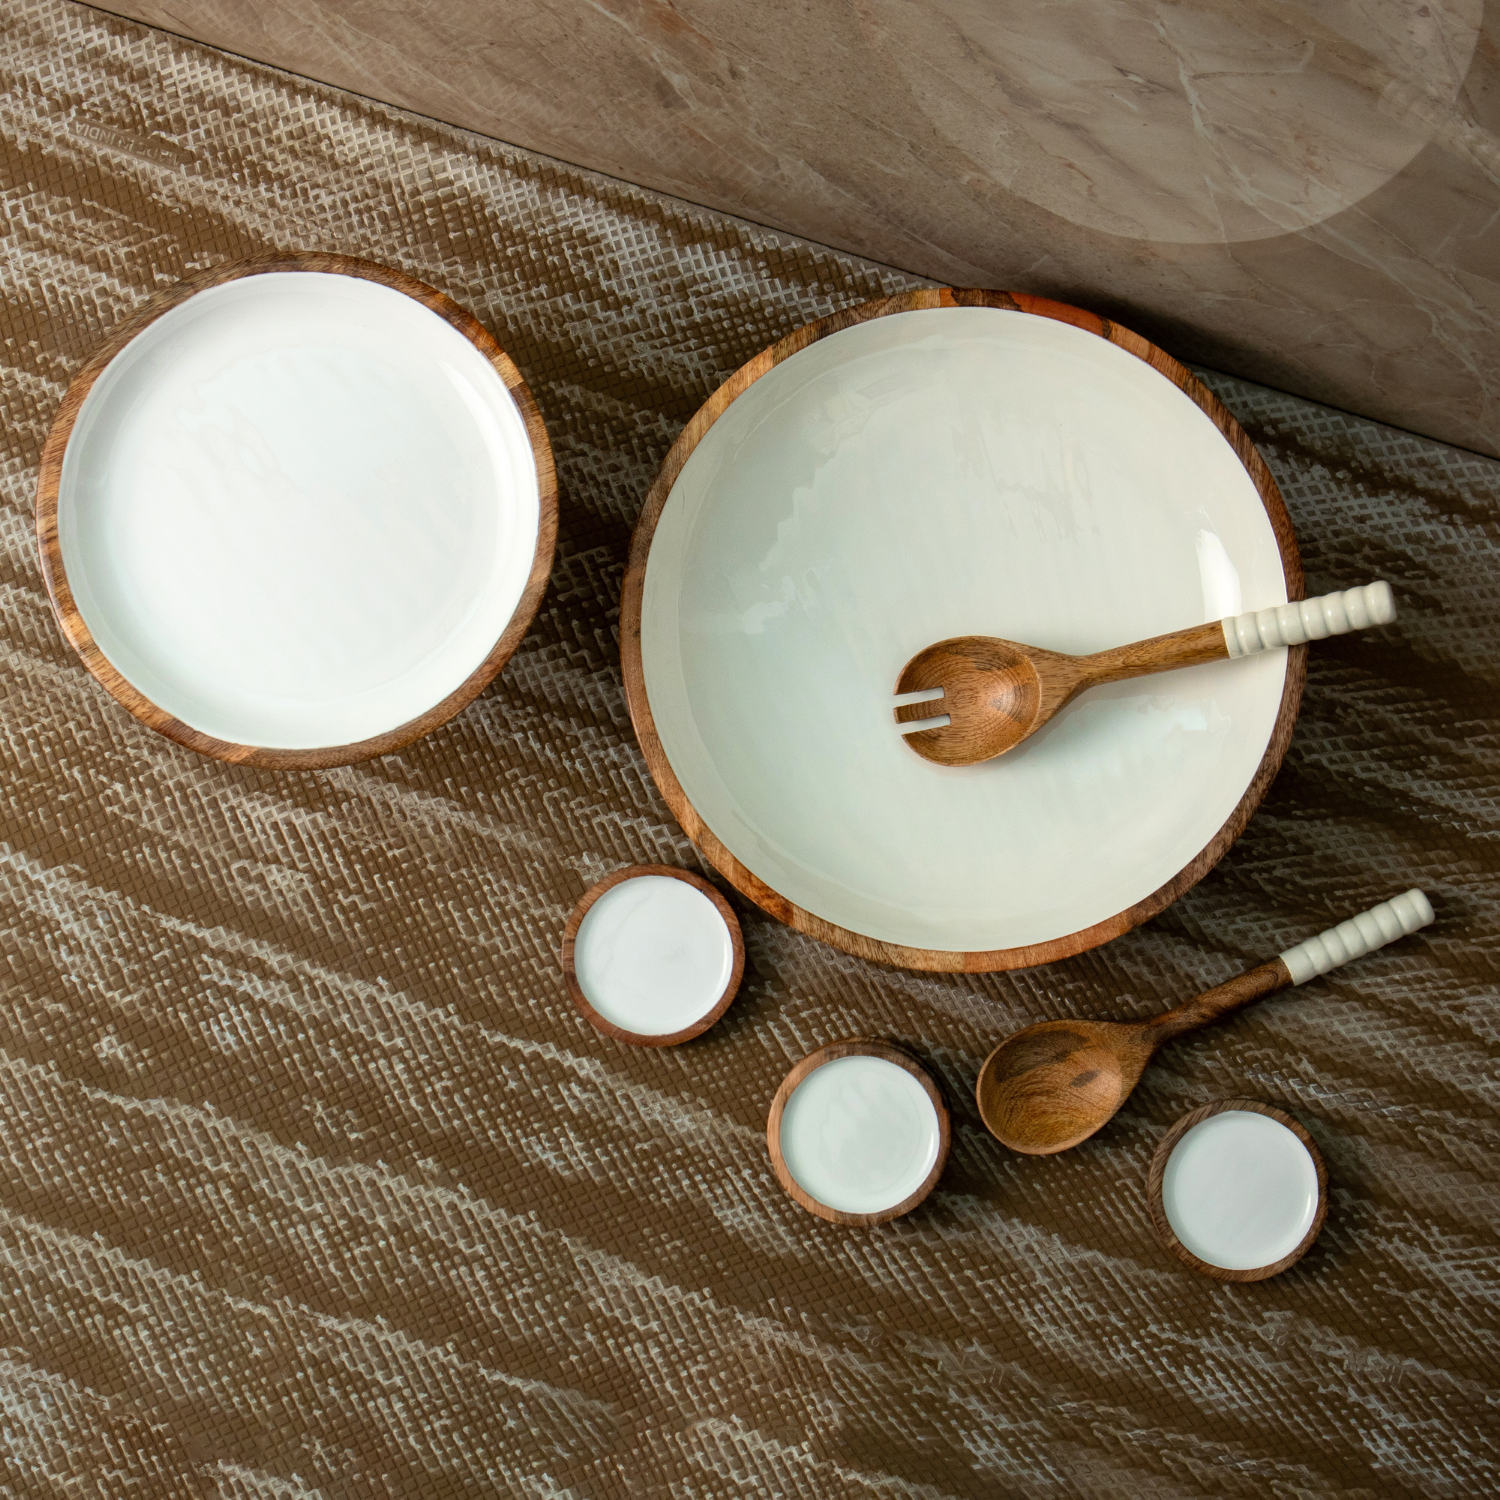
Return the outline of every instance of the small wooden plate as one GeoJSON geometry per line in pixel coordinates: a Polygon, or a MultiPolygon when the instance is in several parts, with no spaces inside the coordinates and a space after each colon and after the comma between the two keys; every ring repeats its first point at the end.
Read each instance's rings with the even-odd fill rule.
{"type": "MultiPolygon", "coordinates": [[[[1323,1158],[1313,1138],[1297,1120],[1283,1110],[1255,1100],[1232,1098],[1213,1102],[1187,1113],[1172,1126],[1155,1150],[1148,1172],[1146,1191],[1152,1223],[1164,1246],[1195,1271],[1226,1282],[1253,1282],[1273,1277],[1297,1262],[1308,1251],[1322,1229],[1327,1214],[1327,1174],[1323,1158]],[[1233,1113],[1260,1116],[1289,1132],[1306,1152],[1315,1176],[1316,1203],[1308,1227],[1291,1250],[1268,1263],[1246,1268],[1230,1268],[1204,1259],[1182,1242],[1169,1219],[1164,1190],[1170,1160],[1188,1133],[1214,1117],[1233,1113]]],[[[1213,1147],[1205,1138],[1201,1149],[1231,1156],[1241,1151],[1282,1150],[1288,1144],[1264,1128],[1251,1127],[1240,1140],[1226,1140],[1213,1147]]],[[[1301,1183],[1288,1182],[1280,1190],[1289,1194],[1312,1188],[1312,1181],[1301,1183]]],[[[1298,1173],[1297,1158],[1288,1156],[1283,1171],[1284,1179],[1298,1173]]]]}
{"type": "MultiPolygon", "coordinates": [[[[618,870],[588,890],[571,913],[562,938],[561,963],[569,993],[586,1019],[600,1031],[618,1040],[640,1046],[659,1047],[678,1045],[702,1034],[722,1016],[736,996],[746,959],[741,929],[732,908],[712,885],[694,873],[662,865],[637,865],[618,870]],[[661,1033],[628,1028],[596,1007],[608,1005],[595,984],[594,1002],[589,999],[579,974],[578,938],[586,918],[602,897],[627,883],[644,878],[678,881],[707,900],[724,925],[730,950],[728,979],[713,1005],[676,1030],[661,1033]]],[[[691,897],[685,902],[658,888],[652,916],[662,921],[659,937],[671,922],[680,922],[684,934],[697,925],[699,941],[697,953],[686,957],[678,949],[678,981],[698,979],[717,956],[712,951],[713,931],[710,918],[691,897]],[[683,975],[682,964],[697,965],[697,974],[683,975]]],[[[644,977],[641,971],[662,959],[661,983],[672,984],[666,953],[637,927],[637,947],[620,960],[632,968],[638,984],[644,977]]],[[[623,1014],[617,1004],[615,1016],[623,1014]]]]}
{"type": "MultiPolygon", "coordinates": [[[[864,1226],[882,1223],[910,1212],[927,1197],[943,1172],[950,1146],[950,1118],[940,1085],[916,1059],[902,1049],[878,1038],[852,1037],[822,1046],[800,1061],[786,1076],[773,1098],[767,1125],[768,1148],[776,1177],[791,1197],[807,1211],[839,1225],[864,1226]],[[937,1148],[924,1178],[898,1202],[872,1211],[857,1212],[835,1207],[812,1195],[793,1174],[784,1151],[783,1125],[791,1097],[811,1074],[829,1064],[856,1058],[867,1058],[895,1066],[916,1081],[936,1115],[937,1148]]],[[[858,1121],[850,1114],[848,1126],[864,1133],[875,1120],[858,1121]]]]}
{"type": "Polygon", "coordinates": [[[329,768],[391,753],[441,726],[472,702],[506,665],[536,614],[549,576],[558,524],[554,461],[541,415],[519,371],[485,327],[442,293],[400,271],[344,255],[309,252],[255,257],[208,268],[159,293],[109,334],[70,382],[43,447],[35,524],[43,576],[63,635],[107,692],[145,724],[181,745],[227,762],[287,770],[329,768]]]}

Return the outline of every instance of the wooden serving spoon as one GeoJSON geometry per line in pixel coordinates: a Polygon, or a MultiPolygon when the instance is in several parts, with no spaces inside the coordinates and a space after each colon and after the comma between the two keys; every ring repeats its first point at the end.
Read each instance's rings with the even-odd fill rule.
{"type": "Polygon", "coordinates": [[[1150,1058],[1161,1044],[1236,1010],[1261,997],[1304,982],[1422,928],[1435,919],[1429,900],[1420,889],[1412,889],[1297,945],[1275,959],[1150,1020],[1133,1024],[1075,1020],[1045,1022],[1026,1028],[995,1047],[983,1064],[976,1085],[977,1106],[986,1128],[1004,1144],[1022,1153],[1042,1155],[1065,1151],[1091,1136],[1112,1118],[1133,1089],[1150,1058]]]}
{"type": "Polygon", "coordinates": [[[1224,619],[1085,656],[1072,656],[1017,642],[982,636],[951,637],[926,648],[907,663],[896,684],[897,695],[940,688],[943,696],[895,708],[896,723],[914,725],[947,714],[947,725],[902,730],[906,743],[926,759],[947,766],[971,765],[1006,753],[1038,730],[1084,689],[1102,684],[1302,643],[1394,621],[1397,612],[1390,584],[1379,580],[1364,587],[1224,619]]]}

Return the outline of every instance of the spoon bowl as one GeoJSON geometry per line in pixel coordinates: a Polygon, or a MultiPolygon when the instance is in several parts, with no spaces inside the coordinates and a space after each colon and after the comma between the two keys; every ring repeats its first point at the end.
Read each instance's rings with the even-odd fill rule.
{"type": "MultiPolygon", "coordinates": [[[[910,703],[895,710],[898,723],[915,722],[932,717],[935,709],[968,728],[967,750],[977,760],[995,757],[1014,747],[1035,730],[1042,703],[1042,682],[1026,647],[1002,639],[970,636],[940,641],[916,655],[903,670],[895,690],[900,694],[940,688],[944,693],[942,704],[910,703]]],[[[907,735],[907,743],[929,758],[942,760],[953,739],[944,726],[917,730],[907,735]]]]}
{"type": "Polygon", "coordinates": [[[1069,1149],[1091,1136],[1114,1115],[1139,1078],[1152,1049],[1138,1045],[1139,1025],[1071,1020],[1045,1022],[1020,1031],[1001,1044],[987,1057],[977,1081],[976,1094],[982,1119],[991,1133],[1012,1149],[1028,1154],[1051,1154],[1069,1149]]]}

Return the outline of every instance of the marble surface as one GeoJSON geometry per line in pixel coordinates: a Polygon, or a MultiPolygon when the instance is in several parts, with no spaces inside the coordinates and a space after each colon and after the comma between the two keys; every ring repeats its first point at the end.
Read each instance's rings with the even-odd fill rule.
{"type": "Polygon", "coordinates": [[[1043,7],[964,0],[845,0],[835,5],[657,0],[461,0],[384,4],[369,0],[123,0],[110,10],[422,113],[954,284],[1016,287],[1077,301],[1132,325],[1177,354],[1480,451],[1496,453],[1500,374],[1493,352],[1500,329],[1500,18],[1479,0],[1317,0],[1293,10],[1273,0],[1070,0],[1043,7]]]}

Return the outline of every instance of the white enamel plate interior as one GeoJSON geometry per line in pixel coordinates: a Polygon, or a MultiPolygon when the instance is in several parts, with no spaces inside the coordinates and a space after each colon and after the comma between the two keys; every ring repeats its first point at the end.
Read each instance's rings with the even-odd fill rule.
{"type": "Polygon", "coordinates": [[[1298,1248],[1314,1222],[1319,1199],[1316,1164],[1300,1139],[1282,1123],[1253,1111],[1229,1110],[1205,1118],[1186,1132],[1171,1152],[1162,1179],[1162,1207],[1175,1236],[1188,1251],[1209,1264],[1229,1270],[1254,1270],[1279,1262],[1298,1248]]]}
{"type": "Polygon", "coordinates": [[[105,656],[139,692],[191,727],[231,743],[291,749],[345,746],[395,729],[439,704],[480,666],[508,625],[529,579],[539,528],[539,481],[523,418],[496,370],[468,338],[416,300],[372,281],[339,274],[268,272],[200,291],[150,324],[113,360],[91,388],[67,444],[58,502],[60,546],[79,613],[105,656]]]}
{"type": "Polygon", "coordinates": [[[607,1021],[637,1036],[668,1036],[689,1028],[713,1010],[722,998],[733,974],[735,954],[730,929],[714,903],[694,886],[669,876],[644,875],[625,880],[603,893],[587,910],[574,941],[574,971],[579,987],[594,1010],[607,1021]]]}
{"type": "Polygon", "coordinates": [[[882,1057],[856,1055],[839,1058],[815,1067],[792,1092],[784,1107],[780,1127],[780,1150],[787,1169],[808,1195],[830,1208],[849,1214],[876,1214],[894,1208],[918,1190],[932,1171],[942,1144],[939,1116],[927,1092],[911,1073],[882,1057]]]}
{"type": "Polygon", "coordinates": [[[931,765],[903,744],[892,718],[894,682],[907,659],[930,643],[956,634],[989,634],[1083,654],[1288,598],[1271,521],[1247,472],[1207,416],[1166,378],[1107,340],[1046,317],[981,307],[888,314],[831,335],[776,366],[731,403],[688,458],[655,529],[643,591],[641,647],[646,692],[663,749],[689,801],[727,849],[768,887],[821,919],[886,943],[957,952],[1002,949],[1053,941],[1121,913],[1174,878],[1218,833],[1250,785],[1276,721],[1287,664],[1282,650],[1110,686],[1084,695],[1023,747],[989,763],[958,770],[931,765]]]}

